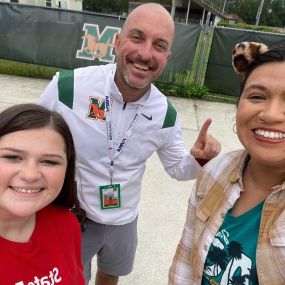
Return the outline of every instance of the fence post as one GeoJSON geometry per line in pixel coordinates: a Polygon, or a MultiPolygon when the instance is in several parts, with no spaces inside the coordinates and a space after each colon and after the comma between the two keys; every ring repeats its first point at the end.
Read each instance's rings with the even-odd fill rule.
{"type": "Polygon", "coordinates": [[[205,50],[207,39],[210,29],[210,20],[211,14],[209,11],[207,14],[205,26],[204,24],[202,31],[202,36],[201,43],[198,55],[198,62],[194,81],[199,84],[200,83],[201,85],[202,81],[202,74],[205,58],[205,50]]]}

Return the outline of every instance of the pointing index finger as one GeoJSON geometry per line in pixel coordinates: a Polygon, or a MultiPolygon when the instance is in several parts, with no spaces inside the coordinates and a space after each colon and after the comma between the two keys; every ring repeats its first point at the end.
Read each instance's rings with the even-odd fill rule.
{"type": "Polygon", "coordinates": [[[205,140],[206,140],[207,132],[212,122],[212,119],[210,118],[208,118],[204,123],[200,130],[198,137],[199,138],[205,140]]]}

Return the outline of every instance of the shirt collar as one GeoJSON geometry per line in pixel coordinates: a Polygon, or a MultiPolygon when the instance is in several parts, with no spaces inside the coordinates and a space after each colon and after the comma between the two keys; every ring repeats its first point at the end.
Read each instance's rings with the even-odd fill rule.
{"type": "MultiPolygon", "coordinates": [[[[243,173],[248,162],[250,158],[249,154],[244,150],[242,154],[236,162],[236,166],[233,170],[230,176],[229,180],[231,183],[235,183],[236,182],[240,183],[243,192],[243,184],[242,179],[243,173]]],[[[285,190],[285,181],[278,185],[274,186],[271,190],[275,192],[285,190]]]]}
{"type": "Polygon", "coordinates": [[[242,175],[246,165],[249,159],[249,157],[248,153],[244,150],[237,160],[235,161],[235,165],[236,165],[232,171],[232,172],[230,175],[229,181],[232,183],[243,180],[242,179],[242,175]]]}

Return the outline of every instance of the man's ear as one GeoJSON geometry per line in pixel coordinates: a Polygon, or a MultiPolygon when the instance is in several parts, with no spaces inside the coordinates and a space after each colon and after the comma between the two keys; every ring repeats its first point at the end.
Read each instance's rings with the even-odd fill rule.
{"type": "Polygon", "coordinates": [[[167,61],[168,60],[170,59],[172,54],[170,50],[167,57],[167,61]]]}
{"type": "Polygon", "coordinates": [[[120,44],[120,34],[118,31],[115,35],[115,39],[114,44],[115,50],[118,49],[118,48],[120,44]]]}

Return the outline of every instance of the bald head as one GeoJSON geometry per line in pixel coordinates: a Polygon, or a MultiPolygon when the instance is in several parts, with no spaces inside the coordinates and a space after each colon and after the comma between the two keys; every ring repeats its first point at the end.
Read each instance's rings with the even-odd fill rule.
{"type": "Polygon", "coordinates": [[[142,21],[146,21],[148,22],[155,21],[155,19],[159,19],[161,25],[167,25],[169,30],[169,35],[171,39],[171,44],[172,44],[174,36],[174,32],[175,28],[174,22],[171,16],[167,10],[162,6],[158,4],[154,3],[147,3],[142,5],[141,5],[134,9],[128,16],[122,28],[121,32],[122,36],[129,28],[132,24],[135,18],[137,22],[139,18],[142,21]]]}
{"type": "Polygon", "coordinates": [[[125,102],[132,102],[136,101],[143,96],[150,87],[151,83],[159,77],[163,71],[171,55],[170,49],[173,43],[174,31],[174,23],[168,11],[158,4],[144,4],[133,10],[129,15],[120,33],[116,35],[115,42],[115,47],[117,66],[115,77],[115,82],[123,97],[125,102]]]}

